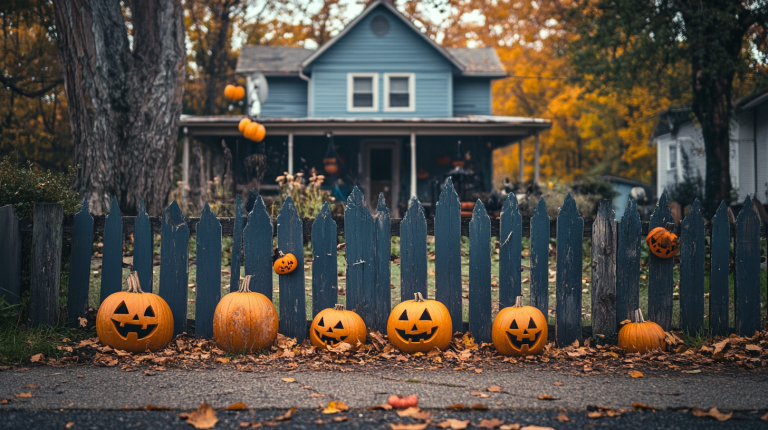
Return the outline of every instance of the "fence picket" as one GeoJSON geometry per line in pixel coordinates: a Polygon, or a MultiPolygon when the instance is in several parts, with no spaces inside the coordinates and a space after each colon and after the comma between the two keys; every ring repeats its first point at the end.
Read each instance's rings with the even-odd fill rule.
{"type": "Polygon", "coordinates": [[[311,242],[313,259],[312,266],[312,318],[325,309],[334,307],[338,300],[337,257],[337,225],[333,219],[329,204],[325,202],[320,212],[312,224],[311,242]]]}
{"type": "Polygon", "coordinates": [[[29,318],[32,326],[45,325],[52,326],[56,324],[58,320],[62,239],[63,208],[60,204],[42,203],[36,203],[33,209],[33,219],[32,256],[30,296],[31,305],[29,311],[29,318]]]}
{"type": "Polygon", "coordinates": [[[241,263],[241,258],[243,250],[243,232],[245,221],[246,221],[243,213],[242,200],[238,194],[235,198],[235,213],[233,229],[233,236],[231,252],[230,271],[230,281],[229,292],[233,292],[238,291],[240,279],[241,263]]]}
{"type": "Polygon", "coordinates": [[[514,305],[517,297],[522,295],[521,282],[522,223],[522,217],[518,209],[518,202],[514,193],[510,193],[501,211],[500,220],[499,275],[499,310],[514,305]]]}
{"type": "Polygon", "coordinates": [[[710,275],[709,318],[710,331],[712,336],[727,336],[729,325],[729,274],[730,252],[730,228],[727,203],[722,200],[712,220],[712,229],[710,241],[711,270],[710,275]]]}
{"type": "Polygon", "coordinates": [[[109,295],[122,290],[122,260],[123,238],[123,222],[116,196],[111,200],[110,211],[106,218],[103,239],[103,249],[100,298],[100,303],[104,301],[109,295]]]}
{"type": "Polygon", "coordinates": [[[22,248],[22,239],[19,227],[19,219],[15,213],[11,205],[0,207],[0,273],[4,273],[0,278],[0,297],[2,297],[10,304],[15,304],[19,302],[21,290],[22,248]]]}
{"type": "Polygon", "coordinates": [[[306,301],[304,285],[304,275],[303,232],[302,221],[290,195],[283,204],[277,219],[278,249],[285,254],[291,253],[296,257],[297,263],[296,269],[289,273],[279,276],[279,299],[280,311],[279,332],[290,338],[296,338],[300,344],[306,338],[306,301]]]}
{"type": "Polygon", "coordinates": [[[546,204],[543,198],[540,198],[531,221],[530,247],[529,251],[530,265],[530,305],[537,308],[543,313],[545,317],[548,317],[549,283],[548,265],[549,251],[550,225],[550,219],[547,213],[546,204]]]}
{"type": "Polygon", "coordinates": [[[490,221],[483,203],[478,199],[474,207],[472,219],[470,223],[469,286],[469,328],[478,343],[483,342],[491,342],[492,312],[491,285],[491,272],[490,221]]]}
{"type": "Polygon", "coordinates": [[[449,176],[441,193],[435,209],[435,225],[434,229],[435,251],[435,298],[447,307],[452,320],[454,333],[463,331],[462,298],[461,263],[461,230],[460,201],[449,176]]]}
{"type": "Polygon", "coordinates": [[[374,220],[375,237],[376,243],[376,279],[374,289],[374,324],[372,328],[382,333],[386,332],[387,321],[392,307],[391,302],[391,234],[390,215],[389,210],[386,205],[383,193],[380,193],[377,208],[377,214],[374,220]]]}
{"type": "Polygon", "coordinates": [[[214,311],[221,297],[221,246],[222,240],[221,225],[216,216],[212,213],[207,202],[202,212],[202,216],[197,226],[196,246],[197,252],[196,264],[195,335],[209,338],[213,337],[213,323],[214,311]]]}
{"type": "Polygon", "coordinates": [[[93,245],[93,230],[94,220],[89,211],[89,206],[87,197],[74,218],[72,238],[70,268],[67,305],[68,320],[74,328],[79,326],[78,317],[82,317],[87,312],[91,269],[91,260],[93,245]]]}
{"type": "Polygon", "coordinates": [[[741,211],[738,216],[736,222],[735,253],[735,279],[734,292],[735,330],[739,335],[752,336],[761,326],[760,303],[760,262],[761,258],[760,235],[760,219],[754,208],[752,199],[748,196],[741,211]]]}
{"type": "MultiPolygon", "coordinates": [[[[657,323],[667,332],[671,329],[673,306],[673,278],[674,258],[661,258],[650,252],[649,260],[648,293],[648,320],[657,323]]],[[[674,223],[674,218],[668,205],[668,196],[666,188],[658,201],[657,205],[650,219],[649,230],[659,227],[665,227],[667,223],[674,223]]]]}
{"type": "Polygon", "coordinates": [[[139,199],[139,210],[138,215],[135,221],[133,263],[133,268],[138,274],[140,283],[142,290],[149,293],[153,292],[153,235],[151,229],[150,221],[144,205],[143,199],[139,199]]]}
{"type": "Polygon", "coordinates": [[[616,263],[617,259],[616,244],[615,214],[611,200],[600,200],[598,208],[598,212],[592,227],[592,281],[591,285],[592,291],[591,297],[592,331],[593,335],[600,334],[604,335],[606,339],[613,341],[617,337],[616,301],[616,263]]]}
{"type": "MultiPolygon", "coordinates": [[[[271,300],[273,299],[272,260],[273,226],[271,218],[267,212],[262,197],[252,189],[248,201],[250,201],[253,194],[253,201],[243,236],[245,260],[244,269],[246,275],[251,275],[250,286],[250,291],[261,293],[271,300]]],[[[250,206],[246,203],[246,209],[250,206]]]]}
{"type": "Polygon", "coordinates": [[[174,319],[174,336],[186,332],[188,293],[188,260],[189,228],[178,205],[175,200],[163,211],[161,242],[161,257],[159,291],[159,295],[166,301],[170,308],[174,319]]]}
{"type": "Polygon", "coordinates": [[[245,207],[245,211],[248,215],[249,214],[251,213],[256,203],[257,199],[261,197],[255,189],[250,189],[246,200],[245,207]]]}
{"type": "Polygon", "coordinates": [[[631,318],[632,312],[639,308],[640,253],[641,247],[641,231],[642,227],[635,200],[630,197],[619,225],[617,235],[616,294],[617,298],[616,307],[616,317],[617,323],[631,318]]]}
{"type": "Polygon", "coordinates": [[[346,295],[347,307],[359,314],[369,328],[375,324],[374,315],[374,288],[376,277],[374,219],[366,205],[362,194],[357,185],[348,198],[344,218],[346,249],[345,253],[347,268],[347,291],[346,295]]]}
{"type": "Polygon", "coordinates": [[[582,300],[582,266],[583,220],[576,207],[575,201],[569,193],[565,198],[564,203],[559,212],[557,220],[557,264],[556,287],[556,315],[555,328],[557,345],[564,346],[572,343],[576,340],[583,341],[581,316],[582,300]]]}
{"type": "Polygon", "coordinates": [[[416,293],[421,293],[424,297],[428,297],[427,288],[426,221],[422,205],[417,198],[413,197],[409,202],[409,206],[400,224],[401,234],[400,244],[401,268],[401,301],[411,300],[416,293]]]}
{"type": "Polygon", "coordinates": [[[681,223],[680,268],[679,296],[680,300],[680,329],[691,334],[702,332],[703,327],[704,313],[704,267],[705,253],[704,220],[701,214],[700,203],[697,198],[681,223]]]}

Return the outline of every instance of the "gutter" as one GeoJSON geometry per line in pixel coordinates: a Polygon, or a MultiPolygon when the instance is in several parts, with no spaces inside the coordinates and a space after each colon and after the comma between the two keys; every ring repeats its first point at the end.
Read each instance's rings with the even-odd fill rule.
{"type": "Polygon", "coordinates": [[[307,82],[307,117],[312,117],[312,97],[311,99],[312,93],[311,91],[312,87],[312,83],[311,78],[303,74],[303,70],[301,67],[299,70],[299,77],[303,80],[307,82]]]}

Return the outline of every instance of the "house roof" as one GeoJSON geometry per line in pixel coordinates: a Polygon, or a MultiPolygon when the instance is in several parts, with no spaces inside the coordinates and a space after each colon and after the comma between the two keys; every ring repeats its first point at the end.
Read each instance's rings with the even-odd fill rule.
{"type": "Polygon", "coordinates": [[[494,76],[499,77],[506,76],[506,72],[494,48],[446,48],[449,53],[464,65],[463,75],[472,76],[494,76]]]}
{"type": "Polygon", "coordinates": [[[763,89],[755,92],[743,98],[736,102],[736,106],[744,109],[748,109],[753,108],[762,104],[768,101],[768,87],[763,89]]]}
{"type": "Polygon", "coordinates": [[[301,67],[302,62],[308,58],[314,51],[300,47],[253,45],[241,47],[240,56],[236,68],[235,73],[247,73],[260,72],[268,76],[273,76],[297,74],[301,67]]]}

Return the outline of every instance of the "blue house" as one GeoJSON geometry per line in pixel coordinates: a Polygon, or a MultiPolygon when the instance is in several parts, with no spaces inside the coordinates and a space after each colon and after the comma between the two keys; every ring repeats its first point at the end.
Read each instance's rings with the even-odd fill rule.
{"type": "Polygon", "coordinates": [[[244,139],[236,126],[242,116],[183,116],[181,123],[186,135],[220,151],[223,144],[232,152],[234,181],[243,189],[253,186],[254,176],[262,190],[268,191],[282,172],[307,171],[313,167],[322,172],[324,159],[334,155],[339,161],[339,172],[326,178],[326,185],[342,196],[355,184],[361,187],[370,206],[374,208],[381,191],[395,217],[411,196],[417,196],[428,207],[437,189],[449,174],[461,176],[467,199],[492,189],[492,154],[494,149],[533,138],[536,146],[536,181],[538,177],[538,133],[551,127],[551,121],[535,118],[492,116],[492,81],[508,76],[493,48],[444,48],[425,35],[387,1],[375,0],[335,37],[315,50],[277,46],[244,46],[235,73],[245,77],[261,74],[267,79],[269,93],[257,120],[267,128],[267,138],[259,144],[244,139]]]}

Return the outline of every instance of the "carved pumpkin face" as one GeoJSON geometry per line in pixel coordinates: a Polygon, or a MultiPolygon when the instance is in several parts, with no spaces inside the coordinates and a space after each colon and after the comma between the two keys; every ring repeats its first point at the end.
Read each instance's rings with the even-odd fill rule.
{"type": "Polygon", "coordinates": [[[677,254],[679,250],[679,240],[678,236],[662,227],[657,227],[650,231],[646,239],[647,244],[652,253],[658,257],[663,258],[670,258],[677,254]]]}
{"type": "Polygon", "coordinates": [[[115,293],[106,298],[99,308],[96,325],[98,337],[102,343],[113,348],[138,353],[148,350],[155,351],[164,348],[172,338],[173,330],[173,320],[170,308],[162,298],[154,294],[141,292],[138,282],[138,277],[134,272],[129,279],[129,291],[123,291],[115,293]]]}
{"type": "Polygon", "coordinates": [[[434,300],[425,300],[418,292],[415,299],[402,302],[393,309],[388,319],[387,332],[390,342],[400,350],[407,353],[421,352],[425,353],[437,347],[441,350],[447,349],[450,344],[452,333],[452,321],[447,309],[443,304],[434,300]]]}
{"type": "Polygon", "coordinates": [[[284,254],[280,252],[280,257],[276,259],[273,267],[276,273],[280,275],[286,274],[291,272],[296,269],[297,265],[297,261],[296,257],[292,253],[284,254]]]}
{"type": "Polygon", "coordinates": [[[318,313],[311,325],[310,330],[310,339],[313,345],[319,348],[326,348],[326,346],[337,347],[340,343],[345,342],[352,345],[353,349],[365,342],[367,332],[364,322],[360,316],[353,311],[345,310],[343,305],[338,304],[333,308],[325,309],[318,313]]]}
{"type": "Polygon", "coordinates": [[[506,356],[519,356],[537,354],[543,350],[548,338],[548,328],[546,318],[537,308],[530,306],[522,306],[521,301],[522,297],[518,297],[515,306],[502,309],[498,314],[494,322],[492,330],[492,340],[498,352],[506,356]]]}

